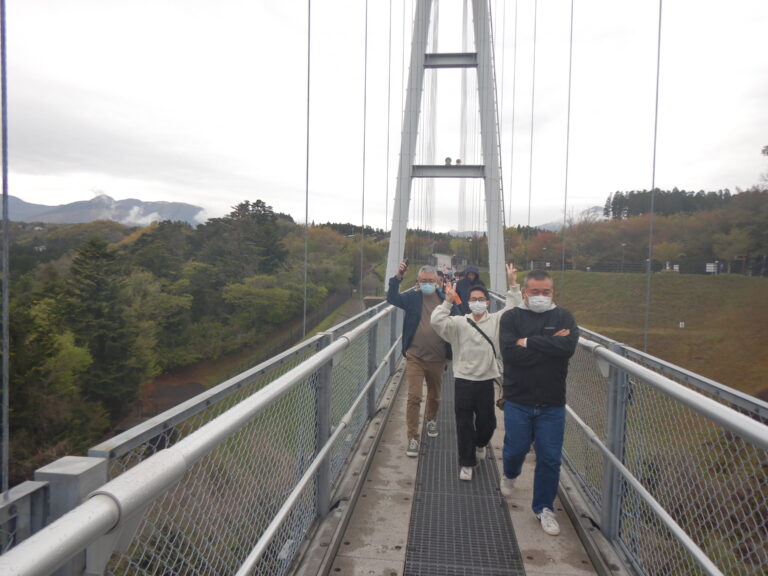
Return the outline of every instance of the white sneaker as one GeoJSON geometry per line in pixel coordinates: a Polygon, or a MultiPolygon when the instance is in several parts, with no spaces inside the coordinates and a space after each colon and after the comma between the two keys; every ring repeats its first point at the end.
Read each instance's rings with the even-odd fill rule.
{"type": "Polygon", "coordinates": [[[466,467],[462,466],[460,470],[459,479],[463,481],[472,481],[473,471],[472,467],[466,467]]]}
{"type": "Polygon", "coordinates": [[[438,429],[436,420],[428,420],[427,423],[427,435],[430,437],[437,437],[438,435],[438,429]]]}
{"type": "Polygon", "coordinates": [[[485,460],[487,451],[486,447],[476,447],[476,459],[478,462],[484,460],[485,460]]]}
{"type": "Polygon", "coordinates": [[[543,508],[542,512],[537,515],[541,523],[542,528],[544,532],[550,535],[557,535],[561,532],[557,521],[554,512],[548,508],[543,508]]]}
{"type": "Polygon", "coordinates": [[[514,491],[515,479],[506,477],[507,476],[502,475],[500,486],[501,493],[505,496],[512,496],[514,491]]]}
{"type": "Polygon", "coordinates": [[[406,452],[406,456],[411,457],[417,457],[419,452],[419,440],[414,437],[409,440],[406,452]]]}

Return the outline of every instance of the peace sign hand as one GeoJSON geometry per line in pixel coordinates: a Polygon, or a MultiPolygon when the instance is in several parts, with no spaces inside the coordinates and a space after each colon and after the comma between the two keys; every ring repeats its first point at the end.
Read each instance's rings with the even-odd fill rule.
{"type": "Polygon", "coordinates": [[[509,286],[514,286],[518,284],[517,279],[517,270],[514,266],[514,264],[506,264],[506,268],[508,281],[509,286]]]}
{"type": "Polygon", "coordinates": [[[445,300],[451,304],[455,303],[455,296],[456,292],[451,282],[446,282],[445,287],[445,300]]]}

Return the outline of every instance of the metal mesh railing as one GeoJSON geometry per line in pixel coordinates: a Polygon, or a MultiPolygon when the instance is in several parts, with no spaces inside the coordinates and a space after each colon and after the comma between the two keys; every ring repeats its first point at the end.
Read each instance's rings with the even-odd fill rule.
{"type": "MultiPolygon", "coordinates": [[[[187,473],[182,481],[151,506],[127,551],[113,555],[107,574],[183,574],[188,575],[233,574],[246,558],[316,455],[318,376],[315,372],[284,396],[272,403],[248,426],[216,448],[187,473]]],[[[331,427],[336,428],[368,381],[368,365],[377,366],[386,361],[394,340],[391,329],[394,324],[385,316],[333,358],[330,369],[331,427]]],[[[299,547],[317,516],[315,486],[310,484],[251,571],[255,574],[285,574],[296,557],[299,547]]],[[[333,445],[330,458],[330,482],[334,486],[368,419],[366,402],[361,402],[350,418],[345,431],[333,445]]],[[[309,353],[309,349],[292,356],[290,361],[253,380],[231,395],[222,403],[229,406],[261,387],[289,370],[299,358],[309,353]]],[[[389,374],[385,371],[377,377],[374,393],[377,400],[389,374]]],[[[210,418],[221,409],[211,409],[193,419],[210,418]]],[[[173,429],[193,429],[195,425],[186,422],[173,429]]],[[[348,330],[361,324],[359,319],[345,324],[348,330]]],[[[363,322],[371,313],[360,315],[363,322]]]]}
{"type": "MultiPolygon", "coordinates": [[[[609,368],[605,353],[598,359],[587,347],[580,347],[571,363],[568,386],[568,405],[614,453],[655,502],[650,502],[624,477],[610,506],[617,508],[618,528],[613,539],[639,573],[651,576],[708,574],[695,554],[673,533],[654,508],[657,502],[722,574],[765,576],[768,563],[768,453],[764,444],[756,444],[704,416],[696,407],[671,397],[654,385],[654,378],[620,372],[614,365],[609,368]],[[617,403],[612,405],[610,389],[613,378],[620,390],[617,403]]],[[[590,441],[573,418],[569,417],[563,461],[576,478],[601,518],[606,520],[607,460],[604,454],[590,446],[590,441]]],[[[765,409],[756,399],[754,409],[728,413],[737,421],[747,412],[756,423],[761,420],[754,415],[765,409]]],[[[707,394],[721,401],[720,394],[707,394]]]]}
{"type": "MultiPolygon", "coordinates": [[[[377,406],[400,355],[398,338],[402,325],[402,313],[384,303],[335,328],[260,365],[139,426],[93,448],[88,454],[109,459],[109,475],[112,480],[66,517],[67,527],[60,543],[46,537],[49,527],[0,558],[0,571],[5,563],[55,566],[76,552],[90,526],[109,526],[116,506],[120,524],[111,530],[120,535],[118,547],[111,538],[90,540],[91,558],[104,559],[104,573],[116,576],[168,574],[200,575],[223,574],[285,574],[294,563],[300,547],[321,511],[327,509],[345,464],[377,406]]],[[[96,564],[89,569],[98,572],[103,569],[96,564]]]]}
{"type": "MultiPolygon", "coordinates": [[[[602,375],[593,357],[583,349],[579,348],[571,360],[569,367],[569,377],[567,389],[567,403],[601,438],[605,437],[606,422],[607,392],[608,382],[606,377],[602,375]]],[[[579,478],[584,493],[598,509],[602,504],[601,484],[604,473],[604,463],[601,454],[591,447],[588,439],[579,432],[572,420],[567,420],[563,451],[564,459],[579,478]]]]}
{"type": "MultiPolygon", "coordinates": [[[[128,550],[114,555],[106,574],[171,574],[202,575],[235,573],[314,457],[316,429],[315,377],[307,377],[287,394],[264,409],[252,423],[217,447],[195,465],[178,484],[150,506],[128,550]]],[[[282,531],[283,540],[277,539],[260,561],[258,574],[284,574],[315,517],[315,493],[304,493],[294,510],[289,526],[282,531]],[[297,538],[289,538],[292,532],[297,538]]]]}
{"type": "MultiPolygon", "coordinates": [[[[725,574],[764,574],[768,563],[768,462],[767,452],[744,441],[686,407],[669,399],[640,380],[631,379],[631,398],[628,403],[625,465],[707,555],[725,574]]],[[[664,531],[629,490],[622,516],[622,543],[648,574],[696,574],[695,565],[685,550],[664,531]]]]}
{"type": "Polygon", "coordinates": [[[89,450],[89,456],[101,456],[109,458],[109,478],[114,478],[162,449],[170,447],[222,414],[246,398],[297,366],[318,351],[320,339],[314,338],[254,368],[219,385],[207,393],[201,394],[180,406],[157,416],[146,426],[139,426],[122,434],[118,437],[89,450]]]}

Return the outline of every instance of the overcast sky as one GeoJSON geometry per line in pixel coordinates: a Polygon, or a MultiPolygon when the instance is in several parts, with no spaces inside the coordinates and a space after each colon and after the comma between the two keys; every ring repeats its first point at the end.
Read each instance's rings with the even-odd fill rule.
{"type": "MultiPolygon", "coordinates": [[[[413,2],[369,1],[367,87],[365,91],[366,1],[312,1],[312,41],[309,140],[309,196],[305,196],[307,145],[307,0],[26,0],[7,4],[7,36],[10,194],[29,202],[56,205],[106,194],[115,198],[179,201],[202,206],[209,217],[226,215],[239,201],[259,199],[303,222],[307,200],[310,220],[361,223],[388,230],[391,223],[413,2]]],[[[495,16],[498,99],[501,107],[503,174],[508,224],[529,223],[543,224],[591,205],[603,205],[608,194],[617,190],[650,189],[653,179],[653,139],[657,49],[658,1],[575,0],[567,195],[565,171],[567,144],[570,0],[538,1],[534,77],[533,0],[490,1],[495,16]]],[[[666,0],[663,5],[658,127],[655,181],[658,188],[695,190],[746,189],[759,183],[768,169],[768,159],[759,152],[768,142],[768,53],[764,41],[768,23],[768,0],[666,0]]],[[[458,157],[459,71],[439,72],[435,158],[458,157]]],[[[435,205],[429,218],[435,230],[456,229],[459,218],[458,181],[435,182],[435,205]]],[[[461,51],[461,0],[440,0],[438,51],[461,51]]],[[[417,206],[420,192],[415,195],[412,225],[427,219],[417,206]]]]}

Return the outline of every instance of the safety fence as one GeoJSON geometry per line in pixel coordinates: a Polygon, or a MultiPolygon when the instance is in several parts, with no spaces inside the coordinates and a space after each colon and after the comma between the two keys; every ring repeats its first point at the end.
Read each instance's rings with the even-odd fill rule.
{"type": "Polygon", "coordinates": [[[568,416],[563,463],[573,474],[594,510],[593,518],[604,535],[637,573],[652,576],[710,574],[766,575],[768,568],[768,430],[765,424],[768,411],[766,403],[583,329],[580,345],[570,364],[567,398],[568,416]]]}
{"type": "MultiPolygon", "coordinates": [[[[103,484],[90,490],[81,506],[75,500],[68,511],[45,528],[40,527],[57,514],[45,509],[37,526],[18,532],[18,521],[5,524],[7,551],[0,559],[0,574],[48,574],[60,567],[68,574],[286,574],[315,521],[327,514],[335,485],[367,422],[375,415],[381,396],[400,356],[399,339],[403,321],[395,308],[381,304],[90,450],[88,458],[103,475],[103,484]]],[[[46,501],[56,487],[39,481],[33,492],[46,501]]],[[[82,483],[80,476],[65,483],[82,483]]]]}
{"type": "MultiPolygon", "coordinates": [[[[0,506],[7,553],[0,557],[0,574],[45,575],[63,564],[70,574],[239,574],[289,574],[313,525],[328,512],[334,489],[398,361],[402,313],[383,303],[90,450],[84,461],[96,463],[99,480],[73,501],[62,511],[54,492],[73,480],[26,483],[0,506]]],[[[768,564],[768,437],[767,404],[586,330],[582,330],[580,345],[570,365],[564,466],[577,481],[601,531],[635,573],[651,576],[709,574],[764,575],[768,564]]]]}

